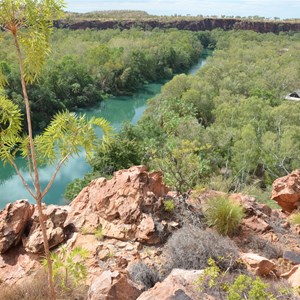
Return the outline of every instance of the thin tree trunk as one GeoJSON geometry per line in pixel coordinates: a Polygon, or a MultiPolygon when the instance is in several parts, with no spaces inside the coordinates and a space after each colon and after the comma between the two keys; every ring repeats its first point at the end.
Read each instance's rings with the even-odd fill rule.
{"type": "Polygon", "coordinates": [[[22,56],[17,37],[17,33],[12,31],[17,52],[18,56],[22,89],[26,111],[28,130],[30,149],[30,153],[29,153],[32,164],[34,176],[34,186],[36,194],[35,199],[37,203],[38,212],[39,216],[39,221],[42,232],[45,254],[47,262],[48,270],[48,278],[49,288],[51,300],[56,300],[56,296],[53,282],[52,273],[52,264],[50,254],[49,246],[46,229],[45,220],[42,210],[42,201],[43,197],[42,196],[40,183],[39,176],[36,159],[33,139],[32,126],[30,111],[30,105],[27,93],[26,83],[25,83],[23,63],[22,56]]]}
{"type": "Polygon", "coordinates": [[[53,280],[52,264],[50,252],[49,247],[49,241],[48,243],[46,224],[45,225],[46,218],[42,210],[42,199],[40,196],[40,199],[37,199],[37,205],[39,217],[39,221],[42,232],[45,254],[47,262],[48,276],[48,282],[49,286],[50,296],[52,300],[56,300],[56,295],[53,280]]]}

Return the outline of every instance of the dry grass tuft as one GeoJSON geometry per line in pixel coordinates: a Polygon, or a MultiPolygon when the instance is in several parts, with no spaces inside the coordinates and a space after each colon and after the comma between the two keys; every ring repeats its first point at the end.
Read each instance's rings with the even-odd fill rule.
{"type": "MultiPolygon", "coordinates": [[[[49,300],[50,298],[48,290],[47,279],[47,273],[42,269],[35,274],[25,279],[21,282],[12,286],[4,284],[0,285],[0,300],[49,300]]],[[[87,296],[88,286],[80,286],[74,289],[63,290],[56,286],[57,298],[59,300],[85,300],[87,296]]]]}

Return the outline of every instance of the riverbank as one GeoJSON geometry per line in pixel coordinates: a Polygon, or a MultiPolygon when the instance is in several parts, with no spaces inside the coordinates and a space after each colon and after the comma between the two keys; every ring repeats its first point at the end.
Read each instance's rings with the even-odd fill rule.
{"type": "MultiPolygon", "coordinates": [[[[108,120],[114,128],[118,131],[124,122],[129,122],[133,124],[137,123],[146,108],[147,100],[153,97],[159,93],[164,82],[159,83],[153,83],[145,85],[131,96],[126,96],[110,97],[98,105],[92,108],[80,110],[80,113],[85,113],[88,118],[94,117],[102,117],[108,120]]],[[[90,165],[86,162],[84,153],[82,152],[76,157],[71,158],[61,169],[52,187],[44,199],[45,204],[53,204],[64,205],[64,200],[63,196],[67,185],[75,179],[82,177],[91,170],[90,165]]],[[[8,203],[20,199],[29,199],[30,202],[35,203],[28,192],[22,184],[19,178],[12,167],[8,166],[0,166],[0,210],[8,203]]],[[[55,170],[55,166],[49,166],[40,167],[41,186],[46,186],[51,176],[55,170]]],[[[195,74],[205,63],[206,57],[212,53],[204,52],[199,60],[188,72],[188,74],[195,74]]],[[[30,180],[30,175],[26,168],[26,161],[21,158],[17,158],[17,164],[23,173],[24,178],[30,180]]]]}

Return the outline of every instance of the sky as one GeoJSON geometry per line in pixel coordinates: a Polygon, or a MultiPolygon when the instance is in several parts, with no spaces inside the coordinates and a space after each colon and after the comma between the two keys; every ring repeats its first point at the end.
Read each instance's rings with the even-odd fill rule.
{"type": "Polygon", "coordinates": [[[287,18],[300,18],[300,0],[222,0],[212,0],[208,1],[196,0],[128,0],[120,1],[112,0],[108,1],[86,0],[66,0],[67,4],[67,10],[75,12],[88,12],[98,10],[143,10],[151,14],[160,15],[172,15],[176,14],[185,15],[215,15],[219,16],[223,15],[230,16],[252,16],[256,15],[270,18],[277,17],[282,19],[287,18]]]}

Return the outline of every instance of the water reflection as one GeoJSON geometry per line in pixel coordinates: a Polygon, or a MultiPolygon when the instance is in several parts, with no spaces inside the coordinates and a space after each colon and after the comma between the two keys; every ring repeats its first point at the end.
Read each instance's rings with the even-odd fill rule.
{"type": "Polygon", "coordinates": [[[145,104],[148,99],[159,93],[160,89],[162,85],[160,82],[155,84],[150,84],[146,85],[140,90],[132,96],[123,96],[113,97],[109,98],[104,101],[97,107],[84,111],[89,118],[93,116],[98,117],[103,117],[108,120],[109,120],[113,127],[119,130],[124,122],[129,121],[135,124],[141,116],[145,109],[145,104]]]}
{"type": "MultiPolygon", "coordinates": [[[[85,113],[89,119],[93,116],[106,118],[117,131],[121,128],[123,122],[129,121],[135,124],[144,112],[147,100],[157,94],[160,90],[162,84],[148,84],[132,96],[113,97],[108,99],[100,105],[91,109],[85,110],[81,110],[80,113],[85,113]]],[[[90,170],[90,166],[85,160],[85,153],[81,152],[79,156],[70,159],[60,170],[52,187],[44,199],[47,204],[51,203],[56,204],[63,204],[64,201],[63,196],[66,186],[76,178],[81,178],[90,170]]],[[[0,209],[4,207],[6,203],[14,201],[18,199],[28,199],[33,203],[34,201],[11,166],[7,165],[5,167],[0,165],[0,209]]],[[[55,165],[50,165],[39,168],[39,171],[42,187],[46,186],[55,170],[55,165]]],[[[29,183],[31,179],[26,167],[27,163],[25,159],[18,158],[16,163],[22,172],[23,176],[29,183]]]]}

